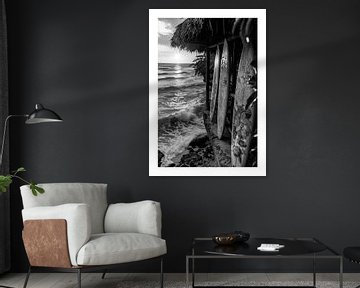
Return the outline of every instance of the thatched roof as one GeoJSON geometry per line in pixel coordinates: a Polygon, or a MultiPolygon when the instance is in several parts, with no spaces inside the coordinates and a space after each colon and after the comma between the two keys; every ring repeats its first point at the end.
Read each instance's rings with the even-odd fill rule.
{"type": "Polygon", "coordinates": [[[171,39],[171,46],[186,50],[191,52],[196,51],[201,52],[205,50],[206,46],[211,45],[223,40],[224,38],[232,35],[232,30],[235,18],[188,18],[178,25],[171,39]]]}
{"type": "Polygon", "coordinates": [[[172,38],[171,39],[171,46],[190,51],[192,52],[198,50],[202,46],[206,46],[208,42],[209,35],[211,32],[209,21],[203,18],[190,18],[185,20],[177,26],[172,38]]]}

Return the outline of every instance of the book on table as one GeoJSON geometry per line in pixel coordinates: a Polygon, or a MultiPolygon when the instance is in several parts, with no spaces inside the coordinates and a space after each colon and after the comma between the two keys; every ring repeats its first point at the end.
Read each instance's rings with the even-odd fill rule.
{"type": "Polygon", "coordinates": [[[257,248],[258,250],[263,251],[275,252],[284,247],[284,245],[277,244],[263,243],[258,247],[257,248]]]}

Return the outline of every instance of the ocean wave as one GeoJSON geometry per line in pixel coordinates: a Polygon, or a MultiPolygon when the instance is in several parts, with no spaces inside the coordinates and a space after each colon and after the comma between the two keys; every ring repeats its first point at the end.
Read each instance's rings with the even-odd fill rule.
{"type": "Polygon", "coordinates": [[[194,68],[190,65],[160,64],[158,68],[158,107],[159,111],[158,126],[158,148],[164,155],[162,162],[162,166],[166,166],[172,163],[176,163],[186,151],[189,144],[193,139],[206,132],[203,121],[203,113],[205,106],[205,84],[202,78],[194,75],[194,68]]]}
{"type": "Polygon", "coordinates": [[[184,123],[188,123],[191,122],[197,118],[197,115],[194,113],[190,111],[180,111],[182,112],[178,112],[169,116],[164,117],[159,119],[158,122],[159,128],[166,125],[166,126],[170,125],[173,126],[179,123],[180,122],[184,123]]]}
{"type": "Polygon", "coordinates": [[[205,85],[205,83],[193,83],[189,84],[185,84],[176,86],[170,86],[162,87],[158,88],[159,93],[160,92],[164,92],[176,90],[182,89],[193,88],[197,88],[204,87],[205,85]]]}
{"type": "Polygon", "coordinates": [[[193,74],[193,71],[184,71],[176,72],[172,71],[170,72],[159,72],[158,74],[159,76],[164,75],[172,75],[176,74],[174,75],[185,74],[191,74],[189,73],[193,74]]]}
{"type": "Polygon", "coordinates": [[[173,71],[174,69],[174,67],[172,66],[163,66],[159,67],[159,69],[164,70],[173,71]]]}
{"type": "MultiPolygon", "coordinates": [[[[192,141],[201,135],[204,135],[206,132],[205,128],[198,125],[195,125],[188,129],[187,133],[181,135],[177,135],[169,141],[165,141],[165,143],[159,143],[159,149],[164,155],[161,166],[167,166],[174,163],[176,164],[180,162],[182,156],[192,141]]],[[[159,139],[161,142],[161,137],[159,139]]]]}
{"type": "Polygon", "coordinates": [[[169,77],[159,78],[159,81],[165,80],[169,80],[182,79],[188,78],[188,76],[182,76],[178,77],[170,76],[169,77]]]}
{"type": "Polygon", "coordinates": [[[159,130],[164,129],[168,129],[168,126],[172,126],[172,128],[174,128],[179,125],[197,122],[202,119],[202,114],[204,110],[204,105],[203,103],[199,103],[189,109],[188,109],[174,113],[164,117],[158,119],[158,124],[159,130]]]}

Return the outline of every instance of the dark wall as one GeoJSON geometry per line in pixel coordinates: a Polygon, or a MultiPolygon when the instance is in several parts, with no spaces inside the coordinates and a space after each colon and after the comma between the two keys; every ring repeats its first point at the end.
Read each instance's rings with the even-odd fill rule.
{"type": "MultiPolygon", "coordinates": [[[[11,145],[12,167],[25,166],[29,171],[27,176],[40,182],[104,182],[109,184],[109,202],[115,202],[153,199],[161,202],[163,211],[163,236],[167,239],[169,253],[165,267],[167,272],[180,272],[185,270],[185,255],[194,236],[208,236],[220,231],[243,229],[256,236],[295,237],[317,237],[340,251],[346,245],[360,245],[359,173],[360,109],[359,77],[360,57],[360,1],[295,1],[185,0],[179,1],[157,0],[149,1],[41,0],[23,1],[8,1],[11,113],[24,113],[32,110],[34,103],[41,103],[56,110],[66,121],[60,125],[37,125],[24,128],[22,121],[14,120],[11,129],[11,145]],[[267,8],[267,177],[148,177],[148,8],[267,8]]],[[[12,271],[24,271],[27,262],[21,239],[21,200],[15,184],[12,191],[12,271]]],[[[158,267],[152,264],[133,265],[123,268],[133,271],[153,271],[158,267]]],[[[257,267],[266,268],[265,263],[256,263],[257,267]]]]}

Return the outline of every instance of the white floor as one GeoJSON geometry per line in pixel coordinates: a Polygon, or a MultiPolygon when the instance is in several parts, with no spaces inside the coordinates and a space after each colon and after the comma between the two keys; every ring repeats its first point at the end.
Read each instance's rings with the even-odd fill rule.
{"type": "MultiPolygon", "coordinates": [[[[240,285],[244,283],[251,283],[248,285],[265,285],[272,282],[279,284],[289,285],[289,281],[295,284],[306,282],[307,286],[312,284],[312,274],[302,273],[298,274],[290,273],[247,273],[235,274],[223,273],[221,274],[214,273],[210,274],[197,274],[197,280],[199,284],[204,283],[209,286],[212,283],[218,284],[223,282],[232,284],[236,282],[240,285]]],[[[108,288],[129,287],[141,287],[142,283],[146,283],[145,287],[158,287],[159,274],[141,274],[109,273],[103,281],[101,278],[101,273],[83,273],[82,278],[82,288],[92,287],[104,287],[108,288]]],[[[27,288],[77,288],[76,273],[32,273],[27,288]]],[[[26,274],[14,274],[10,273],[0,276],[0,285],[10,286],[16,288],[22,288],[26,274]]],[[[185,287],[185,274],[165,274],[165,288],[170,287],[185,287]]],[[[331,287],[338,287],[338,274],[332,273],[318,273],[317,278],[320,287],[328,286],[331,281],[331,287]]],[[[344,275],[344,287],[353,287],[354,284],[360,284],[360,273],[348,273],[344,275]]]]}

